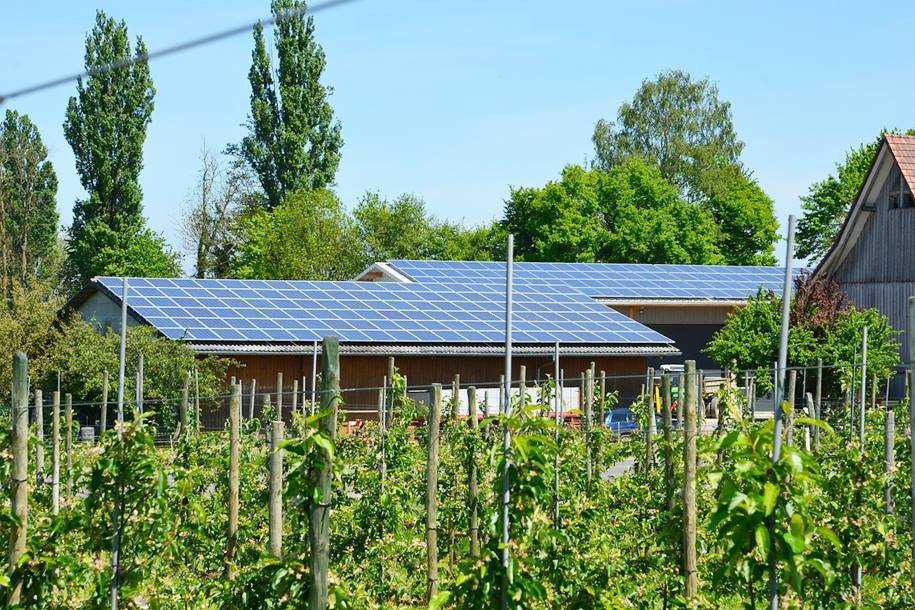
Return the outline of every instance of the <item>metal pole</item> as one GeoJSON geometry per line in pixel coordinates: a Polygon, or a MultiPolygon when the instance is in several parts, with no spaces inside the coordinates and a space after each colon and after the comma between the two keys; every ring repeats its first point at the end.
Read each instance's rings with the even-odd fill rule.
{"type": "Polygon", "coordinates": [[[315,411],[316,395],[317,364],[318,343],[316,340],[313,345],[312,364],[311,393],[311,415],[314,415],[315,411]]]}
{"type": "MultiPolygon", "coordinates": [[[[785,371],[787,364],[788,333],[789,329],[792,279],[792,263],[794,251],[795,216],[790,214],[789,218],[785,258],[785,269],[782,299],[782,313],[777,372],[777,398],[774,415],[774,430],[772,454],[772,463],[776,464],[780,459],[782,439],[783,415],[780,400],[784,393],[785,371]]],[[[769,554],[769,610],[777,610],[779,605],[777,559],[773,544],[769,554]]],[[[769,539],[775,541],[775,511],[768,518],[769,539]]]]}
{"type": "MultiPolygon", "coordinates": [[[[554,435],[554,442],[558,448],[560,440],[559,427],[561,423],[560,406],[561,408],[561,391],[560,358],[559,351],[560,345],[559,341],[556,341],[554,347],[554,417],[556,428],[554,435]]],[[[557,451],[554,461],[554,527],[558,530],[560,522],[560,500],[559,495],[560,485],[559,462],[559,452],[557,451]]]]}
{"type": "Polygon", "coordinates": [[[862,333],[862,351],[861,374],[861,385],[859,399],[859,446],[862,453],[864,451],[865,431],[866,384],[867,366],[867,353],[868,327],[864,326],[862,333]]]}
{"type": "MultiPolygon", "coordinates": [[[[501,516],[502,520],[501,537],[502,548],[501,553],[502,570],[501,605],[502,610],[507,610],[508,602],[509,537],[510,474],[511,438],[509,426],[504,426],[503,446],[504,464],[502,487],[502,497],[501,516]]],[[[505,319],[505,351],[504,416],[510,416],[512,411],[511,399],[512,373],[512,297],[513,235],[509,234],[507,240],[506,266],[505,319]]]]}
{"type": "MultiPolygon", "coordinates": [[[[121,330],[119,357],[118,406],[117,436],[119,443],[122,439],[122,433],[124,418],[125,361],[126,357],[126,338],[128,295],[128,278],[124,276],[122,287],[121,320],[121,330]]],[[[119,486],[115,485],[114,493],[113,516],[112,553],[111,559],[112,573],[112,579],[110,587],[110,606],[112,610],[117,610],[118,606],[119,584],[119,562],[120,540],[119,510],[120,496],[119,486]]]]}

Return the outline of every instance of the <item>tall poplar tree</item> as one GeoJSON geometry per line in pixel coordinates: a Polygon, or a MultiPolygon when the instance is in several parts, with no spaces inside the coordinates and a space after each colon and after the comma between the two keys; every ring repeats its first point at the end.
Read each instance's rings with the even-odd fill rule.
{"type": "Polygon", "coordinates": [[[69,99],[64,126],[65,137],[74,151],[77,172],[88,197],[75,203],[73,222],[69,230],[68,259],[68,275],[71,282],[77,285],[98,274],[126,274],[139,276],[176,275],[180,272],[175,256],[166,245],[163,238],[148,228],[142,212],[142,192],[138,181],[143,165],[143,147],[154,104],[155,91],[147,62],[142,61],[100,73],[97,68],[133,57],[144,58],[147,52],[145,44],[139,36],[132,51],[125,21],[119,22],[98,10],[94,26],[86,39],[85,67],[91,74],[87,80],[79,79],[76,96],[69,99]]]}
{"type": "Polygon", "coordinates": [[[230,148],[246,160],[257,174],[266,195],[266,206],[271,209],[280,205],[286,193],[304,189],[322,189],[333,184],[340,159],[342,142],[340,121],[334,121],[333,110],[327,99],[333,90],[321,84],[320,79],[325,67],[325,57],[322,47],[314,40],[314,18],[304,16],[305,2],[298,0],[273,0],[271,8],[278,20],[275,30],[275,42],[279,68],[274,72],[265,40],[263,28],[259,23],[254,32],[254,47],[249,78],[251,86],[251,113],[248,121],[249,135],[244,138],[240,146],[230,148]]]}
{"type": "Polygon", "coordinates": [[[0,288],[6,296],[13,280],[26,283],[33,278],[44,276],[49,270],[48,262],[53,259],[56,252],[58,213],[56,207],[57,177],[37,128],[28,117],[8,109],[0,126],[0,288]]]}

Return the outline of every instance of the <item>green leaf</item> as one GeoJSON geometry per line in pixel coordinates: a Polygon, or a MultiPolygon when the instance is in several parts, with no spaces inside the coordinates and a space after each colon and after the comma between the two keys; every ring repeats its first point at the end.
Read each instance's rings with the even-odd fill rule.
{"type": "Polygon", "coordinates": [[[766,482],[764,486],[763,500],[764,514],[767,517],[772,514],[779,494],[779,488],[770,482],[766,482]]]}
{"type": "Polygon", "coordinates": [[[754,534],[756,545],[756,549],[760,557],[767,557],[770,549],[770,539],[768,530],[764,524],[759,524],[756,528],[754,534]]]}

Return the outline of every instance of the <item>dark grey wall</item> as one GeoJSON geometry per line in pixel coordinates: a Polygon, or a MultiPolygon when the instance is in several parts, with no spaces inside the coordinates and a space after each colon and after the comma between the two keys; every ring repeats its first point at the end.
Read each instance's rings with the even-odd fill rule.
{"type": "Polygon", "coordinates": [[[714,333],[721,328],[721,324],[646,324],[651,328],[673,340],[677,348],[682,352],[681,356],[660,358],[660,364],[678,364],[690,359],[696,360],[697,368],[710,369],[718,369],[717,365],[710,360],[701,350],[705,348],[714,333]]]}

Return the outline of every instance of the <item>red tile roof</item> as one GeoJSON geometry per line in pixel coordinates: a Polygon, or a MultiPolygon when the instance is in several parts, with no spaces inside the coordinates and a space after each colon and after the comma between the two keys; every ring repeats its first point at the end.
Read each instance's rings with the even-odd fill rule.
{"type": "Polygon", "coordinates": [[[885,138],[902,174],[911,190],[915,192],[915,136],[886,134],[885,138]]]}

